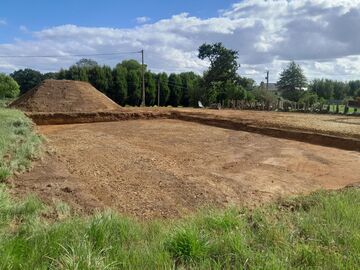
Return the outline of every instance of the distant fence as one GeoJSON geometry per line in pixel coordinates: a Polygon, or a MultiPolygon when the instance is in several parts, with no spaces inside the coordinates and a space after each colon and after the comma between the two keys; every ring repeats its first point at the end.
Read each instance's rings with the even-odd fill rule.
{"type": "Polygon", "coordinates": [[[293,112],[320,113],[338,114],[355,115],[360,115],[360,104],[355,101],[350,101],[345,104],[340,104],[344,102],[336,102],[331,103],[323,104],[318,103],[314,105],[309,105],[307,104],[289,101],[279,100],[275,102],[250,102],[242,100],[228,100],[230,101],[218,103],[216,107],[212,104],[211,108],[224,108],[246,110],[278,111],[293,112]]]}

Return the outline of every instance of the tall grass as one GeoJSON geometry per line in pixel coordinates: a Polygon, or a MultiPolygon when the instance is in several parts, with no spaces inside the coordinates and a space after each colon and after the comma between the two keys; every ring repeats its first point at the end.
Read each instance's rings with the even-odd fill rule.
{"type": "MultiPolygon", "coordinates": [[[[266,207],[250,211],[246,209],[204,210],[190,217],[178,220],[158,221],[139,221],[107,211],[88,217],[81,217],[72,215],[69,207],[64,203],[59,203],[52,209],[43,205],[39,200],[31,196],[22,201],[13,201],[3,183],[0,187],[0,269],[360,269],[360,189],[354,189],[315,193],[311,195],[278,202],[266,207]]],[[[31,122],[21,113],[17,111],[0,109],[1,167],[8,169],[8,174],[15,170],[28,167],[31,159],[38,150],[39,139],[31,130],[31,122]]]]}
{"type": "Polygon", "coordinates": [[[173,268],[184,269],[289,269],[297,268],[304,269],[360,269],[360,190],[350,189],[337,192],[320,192],[309,196],[281,202],[255,211],[231,209],[219,211],[203,211],[189,218],[173,221],[154,221],[142,222],[118,215],[109,211],[85,218],[71,216],[53,223],[46,223],[42,216],[48,210],[34,198],[30,198],[20,203],[13,202],[5,190],[0,189],[0,269],[169,269],[173,268]]]}
{"type": "Polygon", "coordinates": [[[39,146],[41,141],[40,137],[33,132],[32,127],[32,122],[20,111],[10,109],[0,108],[0,182],[3,181],[15,171],[23,171],[29,168],[32,159],[38,155],[39,151],[39,146]]]}

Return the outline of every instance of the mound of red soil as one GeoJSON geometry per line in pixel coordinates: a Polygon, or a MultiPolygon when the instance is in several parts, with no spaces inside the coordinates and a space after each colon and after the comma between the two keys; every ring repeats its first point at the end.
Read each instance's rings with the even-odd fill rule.
{"type": "Polygon", "coordinates": [[[9,106],[28,112],[89,112],[110,111],[119,110],[120,106],[107,97],[87,82],[64,80],[46,80],[17,99],[9,106]]]}

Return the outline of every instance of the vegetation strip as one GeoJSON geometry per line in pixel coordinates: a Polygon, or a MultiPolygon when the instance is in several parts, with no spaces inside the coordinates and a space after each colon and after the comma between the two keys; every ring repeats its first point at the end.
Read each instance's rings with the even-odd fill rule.
{"type": "Polygon", "coordinates": [[[0,182],[5,181],[14,171],[24,171],[29,168],[31,164],[31,160],[38,156],[41,140],[39,136],[32,132],[32,128],[33,124],[31,120],[25,116],[22,112],[15,110],[0,108],[0,121],[1,125],[0,130],[0,182]]]}

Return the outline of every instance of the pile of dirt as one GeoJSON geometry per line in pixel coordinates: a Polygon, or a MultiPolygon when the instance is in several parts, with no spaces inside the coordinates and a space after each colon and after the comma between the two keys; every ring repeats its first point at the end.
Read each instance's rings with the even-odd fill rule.
{"type": "Polygon", "coordinates": [[[119,110],[120,106],[107,97],[87,82],[64,80],[46,80],[20,97],[9,105],[12,107],[20,109],[27,112],[61,112],[65,113],[78,112],[88,112],[111,111],[119,110]]]}

